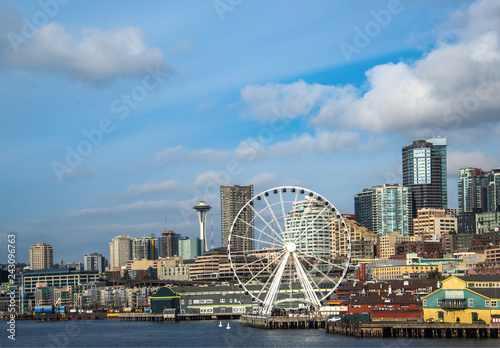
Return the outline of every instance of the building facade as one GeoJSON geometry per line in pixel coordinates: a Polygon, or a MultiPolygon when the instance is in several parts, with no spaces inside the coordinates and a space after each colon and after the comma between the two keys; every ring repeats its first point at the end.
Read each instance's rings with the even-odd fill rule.
{"type": "Polygon", "coordinates": [[[403,182],[403,186],[411,188],[412,196],[412,215],[416,218],[418,209],[428,208],[446,209],[448,205],[447,190],[447,169],[446,138],[434,138],[432,139],[415,141],[409,146],[403,147],[402,152],[403,182]]]}
{"type": "Polygon", "coordinates": [[[107,266],[107,262],[106,258],[102,255],[96,252],[94,253],[89,254],[91,255],[85,255],[84,258],[84,270],[89,271],[97,271],[102,274],[105,270],[107,266]]]}
{"type": "Polygon", "coordinates": [[[397,231],[404,236],[411,236],[413,232],[412,203],[412,193],[408,187],[403,187],[398,184],[383,184],[385,185],[373,186],[372,212],[373,220],[373,232],[377,233],[380,237],[391,233],[397,231]]]}
{"type": "MultiPolygon", "coordinates": [[[[253,198],[253,185],[246,186],[234,185],[229,186],[220,186],[221,213],[221,226],[222,248],[228,248],[228,238],[232,228],[233,222],[244,205],[253,198]]],[[[239,215],[240,221],[236,223],[233,229],[233,234],[245,237],[246,238],[234,238],[231,243],[231,247],[232,251],[254,250],[254,233],[253,222],[254,214],[253,209],[248,209],[239,215]]]]}
{"type": "Polygon", "coordinates": [[[53,267],[53,246],[45,243],[39,243],[35,245],[31,245],[29,249],[30,259],[30,269],[33,270],[49,269],[53,267]]]}
{"type": "Polygon", "coordinates": [[[368,230],[373,231],[373,227],[372,223],[373,219],[372,212],[372,207],[373,189],[363,189],[363,191],[356,194],[354,198],[355,218],[356,221],[368,229],[368,230]]]}
{"type": "Polygon", "coordinates": [[[179,255],[179,241],[181,237],[180,234],[174,233],[174,231],[168,230],[162,233],[158,238],[157,245],[158,253],[158,257],[164,258],[167,257],[171,257],[179,255]]]}
{"type": "Polygon", "coordinates": [[[457,232],[457,218],[445,214],[445,209],[424,208],[417,211],[417,217],[413,219],[413,235],[421,237],[424,240],[434,240],[439,241],[442,235],[453,231],[457,232]]]}
{"type": "Polygon", "coordinates": [[[194,259],[198,256],[202,255],[202,250],[203,246],[202,245],[203,241],[198,238],[191,239],[187,237],[181,237],[179,241],[179,255],[185,260],[189,260],[194,259]]]}
{"type": "Polygon", "coordinates": [[[110,244],[110,269],[113,270],[126,266],[127,262],[132,259],[132,252],[131,247],[132,245],[131,238],[127,236],[122,235],[114,238],[110,244]]]}
{"type": "MultiPolygon", "coordinates": [[[[374,247],[377,242],[377,235],[364,226],[359,223],[348,216],[343,216],[344,220],[349,230],[349,234],[351,245],[351,259],[367,259],[374,258],[374,247]]],[[[341,225],[341,220],[334,216],[333,222],[330,226],[331,236],[331,256],[334,260],[337,257],[346,257],[348,254],[348,246],[347,235],[343,233],[344,229],[341,225]]]]}
{"type": "Polygon", "coordinates": [[[474,212],[478,213],[488,211],[488,193],[489,179],[491,172],[485,172],[481,169],[468,167],[459,169],[458,192],[458,206],[459,214],[470,212],[474,212]]]}
{"type": "Polygon", "coordinates": [[[488,212],[500,212],[500,168],[492,170],[489,178],[488,191],[488,212]]]}

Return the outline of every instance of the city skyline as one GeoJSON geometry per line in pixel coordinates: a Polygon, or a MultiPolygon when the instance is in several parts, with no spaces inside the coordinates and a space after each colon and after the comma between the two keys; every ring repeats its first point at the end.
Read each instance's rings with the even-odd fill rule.
{"type": "MultiPolygon", "coordinates": [[[[4,151],[0,168],[2,205],[0,239],[5,243],[8,233],[17,233],[18,261],[28,262],[29,246],[41,242],[54,246],[54,259],[82,262],[84,255],[96,252],[108,256],[110,241],[118,235],[147,236],[169,230],[192,239],[199,235],[198,216],[192,209],[201,199],[213,208],[216,247],[220,244],[220,185],[254,185],[254,194],[279,185],[299,185],[321,193],[344,214],[354,213],[353,197],[364,188],[402,182],[401,149],[418,139],[447,138],[447,165],[448,207],[457,208],[457,185],[460,167],[474,167],[488,171],[500,167],[500,23],[500,4],[493,0],[467,1],[463,2],[403,1],[362,1],[358,3],[316,2],[282,2],[244,1],[223,10],[210,2],[126,3],[117,8],[110,1],[91,5],[75,2],[48,7],[32,2],[3,1],[0,8],[0,51],[2,122],[0,133],[4,151]]],[[[6,248],[1,248],[0,259],[6,260],[6,248]]]]}

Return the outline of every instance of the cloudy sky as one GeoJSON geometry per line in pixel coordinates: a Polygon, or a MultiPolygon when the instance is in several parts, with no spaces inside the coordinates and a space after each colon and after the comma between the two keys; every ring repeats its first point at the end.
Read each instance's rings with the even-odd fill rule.
{"type": "Polygon", "coordinates": [[[470,165],[488,170],[500,166],[500,2],[495,0],[463,1],[287,1],[242,0],[176,1],[84,1],[53,0],[17,2],[0,0],[0,140],[3,150],[0,156],[0,263],[6,263],[7,233],[17,233],[17,260],[28,263],[28,246],[42,241],[54,245],[54,261],[83,261],[83,255],[97,251],[109,257],[109,241],[122,233],[136,238],[169,229],[193,238],[198,234],[196,215],[190,208],[202,198],[212,206],[215,245],[220,246],[220,217],[219,184],[254,184],[256,193],[279,185],[299,185],[321,193],[343,213],[353,213],[353,196],[364,188],[386,183],[401,182],[401,148],[414,140],[442,136],[448,139],[449,207],[457,207],[457,168],[470,165]]]}

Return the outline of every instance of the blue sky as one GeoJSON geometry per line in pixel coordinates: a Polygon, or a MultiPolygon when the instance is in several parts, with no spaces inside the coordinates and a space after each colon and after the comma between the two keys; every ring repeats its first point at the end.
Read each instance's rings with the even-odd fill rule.
{"type": "Polygon", "coordinates": [[[196,214],[190,209],[202,198],[212,206],[215,246],[220,245],[219,184],[254,184],[256,193],[278,185],[302,185],[322,194],[344,213],[353,213],[353,196],[364,188],[386,183],[401,182],[401,148],[417,139],[445,136],[448,140],[449,207],[457,207],[457,171],[462,166],[475,166],[487,170],[499,167],[500,109],[500,3],[494,0],[468,1],[274,1],[94,1],[0,1],[0,137],[3,149],[0,159],[1,228],[0,257],[6,260],[6,235],[17,233],[18,261],[28,262],[28,246],[42,241],[54,245],[54,261],[83,261],[83,255],[97,251],[109,257],[109,240],[122,233],[136,238],[169,229],[193,238],[198,234],[196,214]]]}

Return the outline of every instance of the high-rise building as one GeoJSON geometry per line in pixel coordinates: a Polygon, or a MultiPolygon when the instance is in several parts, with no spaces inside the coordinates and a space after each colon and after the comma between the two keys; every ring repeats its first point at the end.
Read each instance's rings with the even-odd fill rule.
{"type": "Polygon", "coordinates": [[[158,238],[157,244],[158,252],[158,256],[162,258],[175,256],[179,255],[179,245],[180,235],[171,230],[167,230],[162,233],[158,238]]]}
{"type": "Polygon", "coordinates": [[[102,273],[105,271],[107,265],[107,261],[105,257],[102,255],[96,252],[94,252],[89,255],[85,255],[84,258],[84,270],[95,271],[102,273]]]}
{"type": "Polygon", "coordinates": [[[131,244],[131,237],[122,235],[114,238],[110,244],[110,267],[112,271],[116,268],[120,268],[126,266],[127,262],[132,259],[131,244]]]}
{"type": "Polygon", "coordinates": [[[335,214],[331,209],[325,209],[325,201],[313,196],[306,196],[304,200],[293,203],[292,209],[287,215],[285,219],[285,229],[283,236],[283,241],[296,241],[296,246],[297,250],[313,257],[317,257],[323,259],[329,259],[331,255],[331,234],[330,227],[332,223],[331,221],[335,214]]]}
{"type": "Polygon", "coordinates": [[[374,232],[381,236],[397,231],[402,236],[411,236],[413,232],[412,203],[412,193],[408,187],[403,187],[398,184],[386,184],[373,187],[373,191],[372,210],[373,220],[372,224],[374,232]]]}
{"type": "Polygon", "coordinates": [[[490,182],[490,178],[491,172],[485,172],[481,169],[468,167],[459,169],[458,194],[458,204],[459,214],[462,214],[466,212],[474,212],[479,213],[488,211],[488,189],[490,182]]]}
{"type": "Polygon", "coordinates": [[[30,258],[30,269],[33,270],[49,269],[53,267],[53,246],[45,243],[37,243],[39,244],[29,246],[30,258]]]}
{"type": "Polygon", "coordinates": [[[202,242],[199,238],[191,239],[187,237],[181,237],[179,241],[179,256],[181,256],[183,260],[187,260],[194,259],[198,256],[202,255],[202,242]]]}
{"type": "Polygon", "coordinates": [[[132,260],[139,260],[146,259],[150,260],[154,259],[154,238],[148,237],[143,237],[141,238],[133,238],[131,241],[131,254],[132,260]]]}
{"type": "MultiPolygon", "coordinates": [[[[228,246],[228,239],[233,222],[243,206],[253,198],[253,185],[246,186],[234,185],[229,186],[220,186],[221,198],[221,227],[222,247],[226,249],[228,246]]],[[[254,234],[253,223],[254,214],[253,209],[248,209],[239,215],[240,221],[236,223],[233,229],[233,234],[246,237],[247,238],[232,238],[231,250],[234,251],[254,250],[254,234]]]]}
{"type": "Polygon", "coordinates": [[[355,220],[362,225],[368,229],[368,230],[373,231],[372,220],[373,220],[372,211],[372,203],[373,189],[364,189],[363,191],[356,194],[354,198],[355,216],[355,220]]]}
{"type": "Polygon", "coordinates": [[[493,169],[489,177],[488,192],[488,212],[500,212],[500,168],[496,169],[493,169]]]}
{"type": "MultiPolygon", "coordinates": [[[[377,235],[359,223],[348,216],[344,215],[343,218],[349,230],[349,237],[351,244],[351,259],[355,260],[359,259],[374,258],[374,247],[377,242],[377,235]]],[[[340,218],[334,217],[333,222],[330,227],[331,233],[331,247],[332,259],[339,257],[346,257],[348,254],[348,248],[349,244],[347,240],[347,235],[343,232],[346,228],[342,226],[342,221],[340,218]]]]}
{"type": "Polygon", "coordinates": [[[412,194],[412,216],[416,218],[418,209],[427,208],[445,209],[448,207],[447,186],[447,169],[446,142],[446,138],[435,138],[431,139],[414,141],[412,145],[406,146],[402,148],[403,186],[411,188],[412,194]]]}

